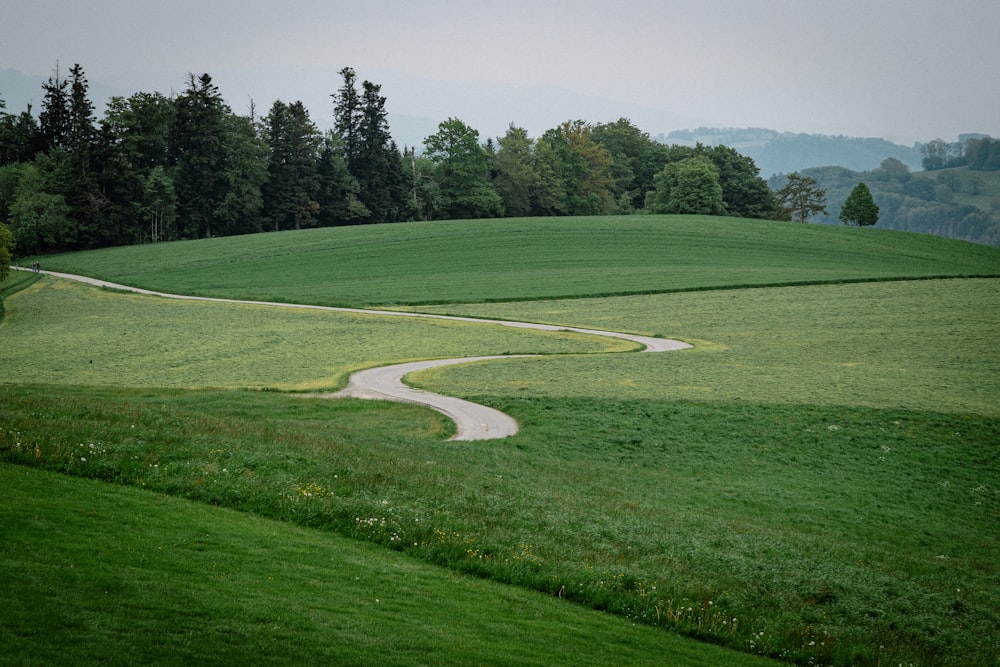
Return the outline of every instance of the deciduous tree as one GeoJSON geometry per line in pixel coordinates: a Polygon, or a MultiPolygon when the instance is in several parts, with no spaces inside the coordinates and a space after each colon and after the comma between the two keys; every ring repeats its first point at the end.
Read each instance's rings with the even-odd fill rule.
{"type": "Polygon", "coordinates": [[[4,281],[8,273],[14,247],[13,235],[5,223],[0,222],[0,284],[4,281]]]}
{"type": "Polygon", "coordinates": [[[612,192],[618,212],[626,213],[643,207],[646,193],[653,189],[653,178],[661,171],[667,160],[666,153],[666,146],[651,139],[648,134],[636,127],[629,119],[622,118],[612,123],[595,125],[591,132],[593,139],[610,154],[613,160],[611,171],[614,181],[612,192]]]}
{"type": "Polygon", "coordinates": [[[725,215],[726,211],[718,170],[708,158],[703,156],[696,156],[667,164],[654,179],[655,189],[649,193],[646,199],[646,208],[650,213],[673,214],[725,215]]]}
{"type": "Polygon", "coordinates": [[[816,214],[826,214],[826,191],[819,187],[816,179],[797,173],[787,175],[787,183],[775,193],[778,204],[778,219],[794,220],[804,223],[812,216],[816,214]]]}
{"type": "Polygon", "coordinates": [[[452,219],[494,217],[502,214],[502,201],[489,180],[489,162],[487,154],[479,142],[478,132],[457,118],[450,118],[439,124],[437,132],[424,139],[427,157],[436,164],[434,178],[440,188],[441,206],[440,217],[452,219]]]}
{"type": "Polygon", "coordinates": [[[536,204],[540,177],[536,166],[534,152],[535,144],[525,129],[511,124],[503,137],[499,138],[495,161],[497,171],[493,178],[493,185],[501,199],[506,216],[524,216],[531,215],[536,204]]]}

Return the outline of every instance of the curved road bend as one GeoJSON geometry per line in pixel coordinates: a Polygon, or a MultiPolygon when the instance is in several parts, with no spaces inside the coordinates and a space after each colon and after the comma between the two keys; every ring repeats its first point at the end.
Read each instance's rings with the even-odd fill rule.
{"type": "MultiPolygon", "coordinates": [[[[401,379],[408,373],[440,366],[538,355],[495,355],[413,362],[363,370],[352,375],[347,388],[335,393],[321,394],[322,397],[349,397],[377,400],[387,400],[420,404],[438,411],[454,421],[456,425],[456,433],[452,440],[483,440],[504,438],[518,433],[518,424],[512,417],[492,408],[456,398],[432,393],[406,386],[401,379]]],[[[84,276],[47,271],[42,271],[49,275],[101,287],[166,298],[318,310],[337,312],[403,317],[416,317],[491,324],[546,331],[565,331],[630,340],[644,346],[643,352],[662,352],[686,349],[692,346],[680,341],[618,332],[532,323],[384,310],[345,308],[312,305],[230,299],[171,294],[123,285],[84,276]]]]}

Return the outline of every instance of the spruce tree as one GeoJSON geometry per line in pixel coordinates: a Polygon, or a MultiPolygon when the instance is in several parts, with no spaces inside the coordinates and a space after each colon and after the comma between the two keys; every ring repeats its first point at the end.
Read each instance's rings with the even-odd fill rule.
{"type": "Polygon", "coordinates": [[[42,87],[44,91],[39,118],[39,127],[42,139],[42,149],[46,151],[63,146],[67,143],[71,125],[68,88],[70,84],[67,80],[60,78],[59,70],[57,65],[55,72],[42,87]]]}
{"type": "Polygon", "coordinates": [[[195,238],[212,235],[216,220],[215,212],[226,196],[226,182],[224,170],[224,117],[228,111],[217,88],[207,73],[197,78],[190,73],[187,89],[175,100],[175,114],[171,125],[169,141],[171,155],[176,162],[174,180],[178,201],[179,232],[182,238],[195,238]]]}
{"type": "Polygon", "coordinates": [[[319,187],[318,164],[320,141],[320,135],[301,101],[287,105],[279,100],[275,102],[265,121],[265,136],[269,152],[266,183],[264,189],[264,210],[275,231],[283,229],[298,229],[315,226],[319,211],[318,195],[319,187]]]}
{"type": "Polygon", "coordinates": [[[862,226],[873,226],[878,222],[879,207],[875,202],[867,185],[860,181],[850,193],[841,210],[839,217],[844,224],[862,226]]]}

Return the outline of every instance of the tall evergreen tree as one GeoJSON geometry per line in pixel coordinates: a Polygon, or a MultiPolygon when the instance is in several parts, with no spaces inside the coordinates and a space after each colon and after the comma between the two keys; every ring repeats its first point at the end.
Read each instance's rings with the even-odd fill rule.
{"type": "Polygon", "coordinates": [[[39,117],[39,125],[42,141],[42,149],[46,151],[63,146],[67,143],[70,132],[71,124],[69,94],[68,90],[69,84],[67,80],[60,78],[58,63],[55,72],[42,87],[44,91],[39,117]]]}
{"type": "Polygon", "coordinates": [[[309,117],[308,112],[300,101],[289,105],[277,100],[265,120],[265,140],[268,146],[267,180],[264,189],[264,214],[269,220],[274,230],[310,227],[315,226],[319,213],[319,181],[318,164],[321,136],[309,117]]]}
{"type": "Polygon", "coordinates": [[[170,153],[175,163],[174,182],[178,199],[178,224],[181,237],[196,238],[213,235],[217,227],[216,212],[226,195],[224,118],[229,111],[211,77],[206,73],[197,78],[190,73],[187,89],[175,99],[175,112],[169,136],[170,153]]]}
{"type": "Polygon", "coordinates": [[[868,186],[863,182],[859,182],[852,190],[842,207],[839,217],[844,224],[862,226],[871,226],[878,223],[879,207],[875,202],[868,186]]]}
{"type": "Polygon", "coordinates": [[[4,111],[5,103],[0,98],[0,166],[22,162],[30,162],[41,148],[41,138],[38,124],[28,104],[27,109],[19,114],[11,114],[4,111]]]}
{"type": "Polygon", "coordinates": [[[103,226],[102,209],[106,201],[99,189],[93,167],[97,134],[94,121],[94,108],[89,98],[89,86],[82,67],[77,63],[70,69],[69,88],[69,130],[64,147],[72,168],[66,200],[71,210],[71,216],[77,226],[76,236],[78,247],[85,248],[99,247],[122,241],[103,226]]]}
{"type": "Polygon", "coordinates": [[[343,79],[342,87],[334,95],[334,124],[343,144],[343,153],[350,173],[357,180],[359,187],[358,197],[369,213],[368,222],[393,222],[411,218],[414,214],[414,205],[409,196],[402,166],[402,157],[389,132],[385,105],[386,99],[380,93],[381,87],[368,81],[363,81],[361,94],[357,92],[355,71],[345,67],[340,73],[343,79]]]}
{"type": "Polygon", "coordinates": [[[371,222],[395,222],[408,219],[411,214],[405,179],[402,168],[402,157],[395,143],[390,136],[385,106],[386,98],[380,95],[381,86],[364,80],[363,84],[361,121],[359,126],[360,148],[356,166],[352,171],[360,186],[359,198],[371,214],[371,222]]]}
{"type": "Polygon", "coordinates": [[[339,91],[331,95],[334,99],[334,128],[341,138],[343,147],[343,152],[349,168],[353,172],[357,168],[361,147],[360,129],[362,120],[362,110],[361,101],[356,86],[356,75],[353,69],[345,66],[339,73],[343,81],[339,91]]]}
{"type": "Polygon", "coordinates": [[[318,225],[323,226],[333,226],[357,224],[370,218],[370,213],[358,197],[360,189],[357,181],[351,174],[344,155],[342,138],[335,132],[330,131],[323,139],[317,166],[318,185],[317,200],[319,204],[319,212],[318,225]]]}
{"type": "Polygon", "coordinates": [[[222,175],[222,195],[214,211],[216,223],[212,233],[223,235],[254,233],[262,230],[261,212],[262,208],[262,188],[267,178],[267,146],[259,136],[251,118],[236,115],[226,110],[222,122],[223,140],[222,148],[224,164],[222,175]]]}

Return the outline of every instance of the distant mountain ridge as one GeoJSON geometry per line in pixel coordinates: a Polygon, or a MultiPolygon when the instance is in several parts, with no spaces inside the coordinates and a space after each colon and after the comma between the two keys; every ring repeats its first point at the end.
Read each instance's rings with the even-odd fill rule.
{"type": "Polygon", "coordinates": [[[867,171],[875,169],[887,158],[897,159],[914,171],[922,169],[922,154],[917,146],[907,147],[879,138],[866,138],[785,132],[763,128],[712,128],[702,127],[694,130],[678,130],[656,137],[664,143],[694,146],[698,143],[709,146],[724,144],[753,159],[765,179],[777,174],[796,172],[812,167],[839,166],[855,171],[867,171]]]}

